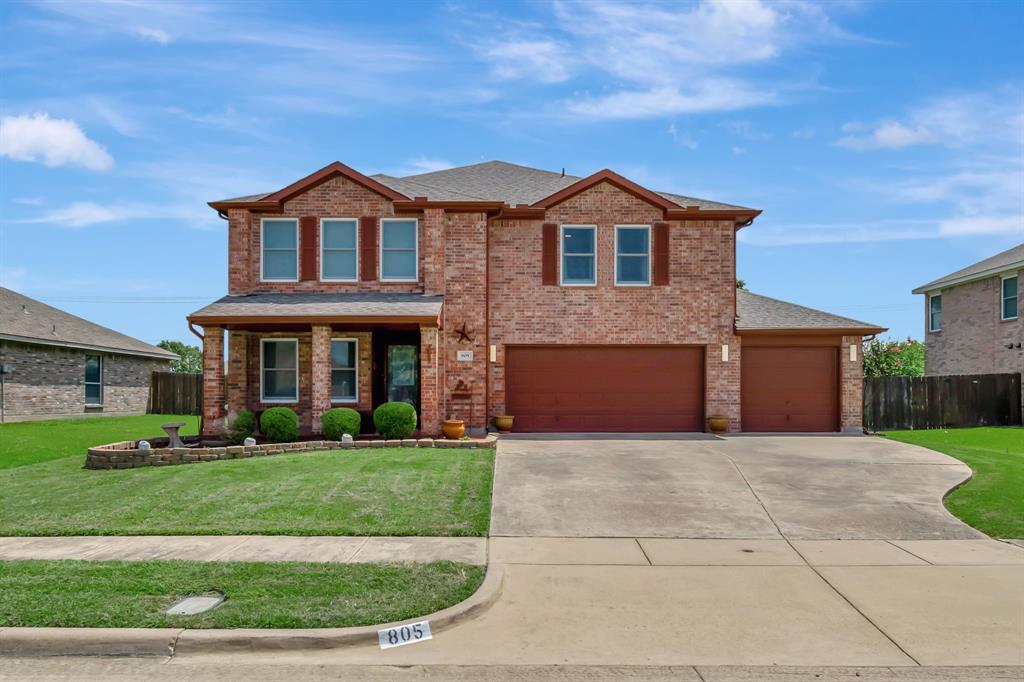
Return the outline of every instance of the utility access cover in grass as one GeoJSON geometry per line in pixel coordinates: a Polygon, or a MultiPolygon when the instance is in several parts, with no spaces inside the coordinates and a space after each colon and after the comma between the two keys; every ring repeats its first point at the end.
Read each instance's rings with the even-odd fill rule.
{"type": "Polygon", "coordinates": [[[166,610],[167,615],[195,615],[207,612],[219,606],[224,600],[224,595],[219,595],[197,596],[193,596],[183,599],[176,603],[166,610]]]}

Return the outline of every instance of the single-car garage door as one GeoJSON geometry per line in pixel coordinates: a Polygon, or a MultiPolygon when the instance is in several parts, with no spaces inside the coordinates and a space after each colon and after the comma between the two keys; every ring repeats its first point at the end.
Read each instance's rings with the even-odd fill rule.
{"type": "Polygon", "coordinates": [[[838,430],[838,349],[834,347],[744,347],[742,352],[741,387],[742,429],[747,432],[825,432],[838,430]]]}
{"type": "Polygon", "coordinates": [[[679,346],[568,346],[511,346],[506,348],[506,409],[515,419],[515,430],[526,432],[581,431],[591,432],[666,431],[703,431],[704,357],[703,348],[679,346]]]}

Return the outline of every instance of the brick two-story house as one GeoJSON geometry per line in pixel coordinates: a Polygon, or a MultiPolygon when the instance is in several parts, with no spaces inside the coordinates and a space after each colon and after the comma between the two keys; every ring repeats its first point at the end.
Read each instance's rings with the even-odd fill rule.
{"type": "Polygon", "coordinates": [[[1021,278],[1024,274],[1024,243],[916,288],[912,293],[924,295],[925,319],[925,370],[927,375],[1014,373],[1024,372],[1024,317],[1020,313],[1021,278]]]}
{"type": "Polygon", "coordinates": [[[650,190],[606,169],[584,179],[497,161],[406,177],[367,176],[336,162],[274,193],[210,202],[229,226],[229,295],[189,316],[189,323],[204,328],[204,430],[215,434],[233,411],[287,405],[298,411],[303,432],[318,433],[322,413],[333,406],[352,406],[366,414],[387,400],[406,400],[418,407],[421,433],[437,434],[441,420],[453,416],[482,431],[495,415],[512,414],[518,431],[702,431],[710,414],[727,415],[732,431],[858,431],[861,424],[861,340],[882,328],[736,290],[736,231],[751,224],[760,211],[650,190]]]}

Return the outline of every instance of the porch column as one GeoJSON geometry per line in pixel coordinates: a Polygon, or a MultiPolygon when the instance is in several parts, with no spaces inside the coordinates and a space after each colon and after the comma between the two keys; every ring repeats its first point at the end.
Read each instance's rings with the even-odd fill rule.
{"type": "Polygon", "coordinates": [[[225,432],[224,413],[224,328],[219,326],[204,327],[203,350],[203,419],[202,424],[203,436],[220,436],[225,432]]]}
{"type": "Polygon", "coordinates": [[[327,325],[312,325],[311,354],[311,401],[312,429],[313,433],[322,433],[322,415],[331,408],[331,327],[327,325]]]}
{"type": "Polygon", "coordinates": [[[227,425],[229,425],[240,411],[249,409],[248,384],[248,345],[250,333],[245,331],[230,330],[228,334],[228,361],[226,379],[227,425]]]}
{"type": "Polygon", "coordinates": [[[420,404],[419,427],[422,436],[433,436],[440,433],[441,409],[441,383],[439,373],[439,330],[435,327],[420,327],[420,404]]]}

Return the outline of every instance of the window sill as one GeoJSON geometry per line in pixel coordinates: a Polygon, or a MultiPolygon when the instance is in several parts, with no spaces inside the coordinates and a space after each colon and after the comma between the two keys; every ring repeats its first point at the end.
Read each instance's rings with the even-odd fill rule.
{"type": "Polygon", "coordinates": [[[338,399],[332,398],[331,403],[336,404],[351,405],[358,404],[358,399],[338,399]]]}
{"type": "Polygon", "coordinates": [[[298,404],[299,402],[298,398],[280,399],[271,399],[261,398],[261,404],[285,405],[292,404],[298,404]]]}
{"type": "Polygon", "coordinates": [[[102,408],[104,405],[101,403],[85,403],[84,406],[86,408],[102,408]]]}

